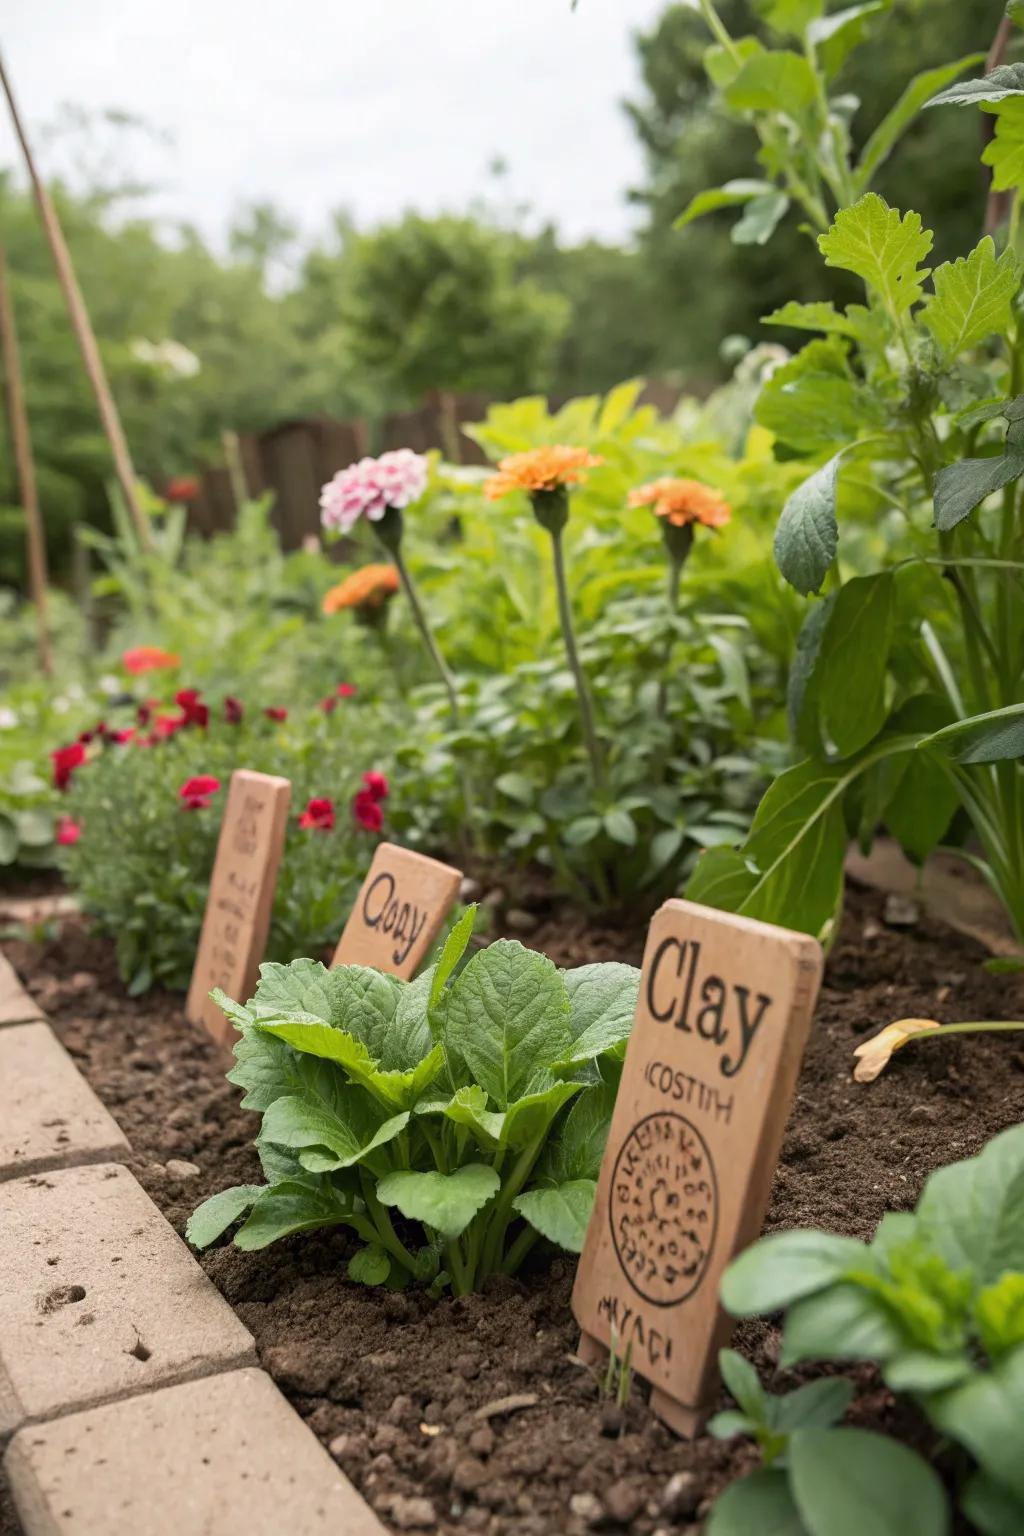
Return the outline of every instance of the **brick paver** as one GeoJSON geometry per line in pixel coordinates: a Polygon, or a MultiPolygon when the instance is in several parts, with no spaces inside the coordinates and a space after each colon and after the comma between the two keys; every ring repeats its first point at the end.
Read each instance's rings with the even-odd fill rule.
{"type": "Polygon", "coordinates": [[[385,1529],[266,1375],[257,1369],[245,1369],[157,1391],[21,1430],[9,1446],[5,1466],[26,1536],[218,1536],[382,1536],[385,1529]]]}
{"type": "Polygon", "coordinates": [[[253,1339],[132,1175],[122,1165],[102,1164],[27,1176],[0,1184],[0,1440],[26,1422],[89,1407],[127,1394],[254,1362],[253,1339]]]}
{"type": "Polygon", "coordinates": [[[14,969],[6,958],[0,955],[0,1026],[39,1020],[43,1018],[42,1010],[32,1000],[24,989],[14,969]]]}
{"type": "Polygon", "coordinates": [[[82,1077],[48,1025],[42,1022],[13,1026],[0,1031],[0,1080],[3,1096],[0,1118],[0,1181],[49,1168],[111,1160],[125,1156],[130,1147],[120,1128],[82,1077]]]}

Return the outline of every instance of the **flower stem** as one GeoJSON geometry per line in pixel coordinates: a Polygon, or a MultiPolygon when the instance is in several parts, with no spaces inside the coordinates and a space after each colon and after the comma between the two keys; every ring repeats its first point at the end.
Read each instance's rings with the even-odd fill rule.
{"type": "Polygon", "coordinates": [[[460,722],[458,698],[453,676],[443,658],[438,647],[400,547],[397,543],[389,547],[418,630],[434,666],[444,685],[448,696],[453,723],[458,726],[460,722]]]}
{"type": "Polygon", "coordinates": [[[964,1022],[937,1026],[933,1028],[917,1031],[908,1038],[913,1041],[952,1034],[1024,1031],[1024,1021],[1001,1021],[964,1022]]]}
{"type": "Polygon", "coordinates": [[[568,659],[576,684],[583,735],[590,762],[595,788],[603,789],[605,780],[603,759],[596,731],[592,703],[586,678],[578,655],[569,598],[562,540],[560,528],[551,528],[551,532],[555,578],[559,615],[568,659]]]}

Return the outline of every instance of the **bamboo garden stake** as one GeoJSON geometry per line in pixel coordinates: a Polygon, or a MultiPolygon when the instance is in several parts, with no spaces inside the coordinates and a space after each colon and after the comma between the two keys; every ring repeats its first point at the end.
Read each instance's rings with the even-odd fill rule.
{"type": "Polygon", "coordinates": [[[52,656],[47,615],[47,594],[48,578],[45,546],[21,373],[18,344],[4,252],[0,246],[0,348],[11,437],[17,476],[19,500],[24,512],[26,527],[26,543],[29,586],[36,614],[41,669],[46,676],[52,673],[52,656]]]}
{"type": "Polygon", "coordinates": [[[10,111],[16,135],[23,153],[43,226],[50,246],[57,274],[89,380],[95,395],[103,427],[109,442],[120,487],[142,547],[148,550],[153,546],[150,525],[137,493],[134,470],[115,401],[112,396],[86,306],[77,281],[70,255],[53,202],[39,175],[14,98],[11,85],[0,55],[0,80],[10,111]]]}

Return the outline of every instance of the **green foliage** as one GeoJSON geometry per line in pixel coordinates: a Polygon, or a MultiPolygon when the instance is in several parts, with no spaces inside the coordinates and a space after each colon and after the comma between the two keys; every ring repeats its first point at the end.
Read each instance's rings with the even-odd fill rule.
{"type": "Polygon", "coordinates": [[[723,1349],[719,1357],[722,1376],[740,1411],[722,1411],[711,1420],[708,1431],[721,1440],[747,1434],[756,1440],[763,1459],[763,1468],[730,1485],[714,1504],[707,1526],[708,1536],[757,1536],[768,1531],[784,1536],[855,1536],[867,1530],[893,1536],[911,1528],[925,1536],[945,1536],[950,1527],[946,1496],[934,1471],[918,1455],[881,1434],[837,1426],[853,1396],[852,1384],[840,1378],[819,1379],[777,1398],[765,1393],[753,1368],[735,1352],[723,1349]]]}
{"type": "Polygon", "coordinates": [[[257,1147],[268,1184],[222,1192],[203,1204],[189,1221],[188,1239],[205,1247],[246,1214],[234,1241],[255,1248],[291,1232],[340,1223],[350,1226],[365,1244],[349,1265],[349,1278],[372,1284],[406,1285],[413,1280],[465,1294],[495,1272],[513,1273],[538,1236],[578,1253],[586,1229],[614,1098],[611,1089],[632,1023],[640,973],[624,965],[592,965],[565,972],[517,943],[501,940],[463,961],[473,924],[472,910],[453,930],[438,960],[412,983],[353,965],[327,970],[309,959],[262,967],[258,991],[246,1007],[220,999],[240,1035],[229,1079],[247,1091],[242,1104],[263,1114],[257,1147]],[[391,1210],[412,1225],[395,1231],[391,1210]]]}
{"type": "MultiPolygon", "coordinates": [[[[772,323],[822,332],[768,379],[755,406],[756,419],[774,435],[776,457],[803,461],[806,477],[785,502],[774,537],[780,573],[802,595],[829,590],[827,602],[807,614],[790,683],[790,728],[808,758],[773,783],[741,848],[712,850],[698,866],[689,893],[793,927],[828,933],[841,893],[841,846],[852,830],[867,847],[878,825],[888,825],[918,862],[946,835],[958,800],[982,846],[985,872],[1002,897],[1018,935],[1024,937],[1021,827],[1024,798],[1015,710],[1024,703],[1024,625],[1021,602],[1024,436],[1019,395],[1021,353],[1016,202],[1007,229],[930,270],[934,236],[915,211],[901,212],[865,186],[839,125],[786,142],[775,138],[768,104],[745,103],[781,181],[805,187],[804,209],[819,226],[816,189],[829,188],[839,206],[816,242],[826,264],[860,279],[866,303],[789,302],[769,316],[772,323]]],[[[985,160],[1000,166],[993,187],[1016,188],[1007,134],[1020,109],[1019,65],[1006,65],[981,81],[947,86],[936,102],[978,102],[998,113],[997,136],[985,160]]],[[[739,79],[758,62],[759,78],[770,78],[766,58],[791,72],[788,51],[750,56],[739,79]]],[[[812,49],[804,61],[818,81],[817,106],[828,93],[827,67],[812,49]]],[[[857,25],[879,20],[862,12],[857,25]]]]}
{"type": "MultiPolygon", "coordinates": [[[[782,1362],[791,1365],[813,1357],[874,1360],[892,1391],[911,1395],[937,1429],[967,1450],[977,1467],[965,1486],[963,1504],[983,1536],[1005,1536],[1024,1515],[1024,1487],[1014,1426],[1024,1387],[1024,1128],[1016,1127],[994,1138],[977,1157],[942,1168],[929,1177],[915,1211],[885,1216],[870,1245],[811,1231],[780,1233],[761,1240],[732,1263],[722,1282],[722,1302],[737,1317],[786,1309],[782,1362]]],[[[815,1505],[826,1524],[806,1523],[812,1533],[846,1532],[848,1526],[827,1524],[827,1501],[815,1505]]],[[[797,1503],[802,1475],[791,1459],[790,1482],[796,1481],[797,1503]]],[[[890,1489],[888,1507],[893,1514],[903,1507],[890,1489]]]]}

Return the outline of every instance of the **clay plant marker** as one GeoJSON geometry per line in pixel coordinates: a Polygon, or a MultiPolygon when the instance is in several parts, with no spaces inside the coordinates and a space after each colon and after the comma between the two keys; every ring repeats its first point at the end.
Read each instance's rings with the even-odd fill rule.
{"type": "Polygon", "coordinates": [[[198,950],[186,1004],[186,1016],[194,1023],[202,1023],[220,1044],[230,1044],[234,1031],[219,1008],[209,997],[210,990],[218,986],[231,998],[245,1002],[254,992],[269,930],[276,880],[284,845],[291,788],[289,780],[245,769],[233,772],[224,811],[198,950]]]}
{"type": "Polygon", "coordinates": [[[460,888],[463,872],[441,862],[386,842],[379,845],[337,946],[332,964],[358,964],[389,972],[404,979],[411,979],[434,943],[460,888]]]}
{"type": "Polygon", "coordinates": [[[669,900],[656,912],[648,931],[637,1010],[572,1299],[574,1314],[583,1331],[580,1354],[595,1363],[614,1348],[621,1359],[630,1343],[632,1367],[652,1384],[651,1408],[676,1432],[690,1439],[702,1429],[717,1387],[717,1352],[727,1341],[733,1324],[717,1303],[721,1276],[731,1259],[759,1236],[822,973],[823,957],[817,941],[806,935],[679,900],[669,900]]]}

